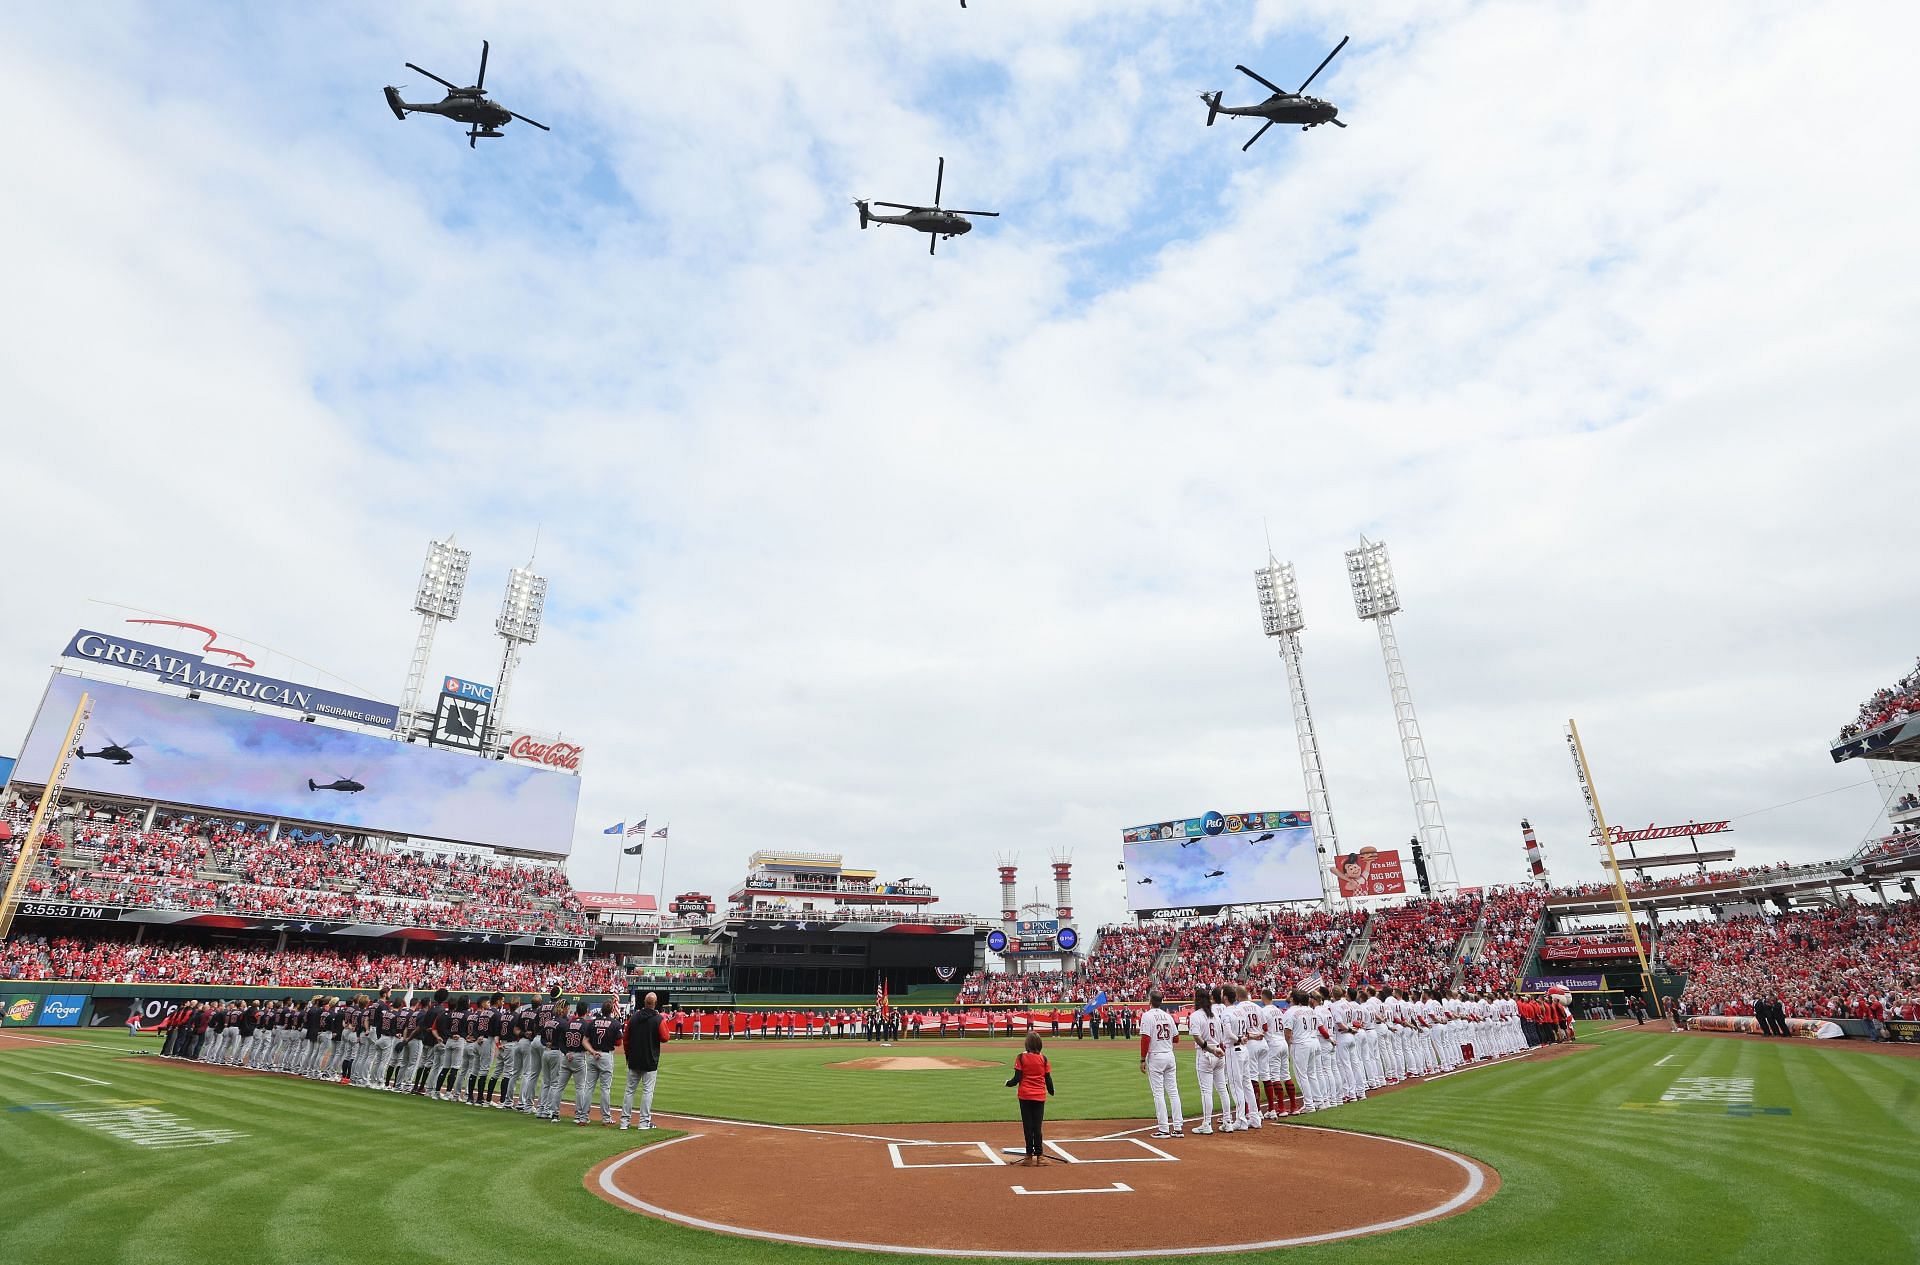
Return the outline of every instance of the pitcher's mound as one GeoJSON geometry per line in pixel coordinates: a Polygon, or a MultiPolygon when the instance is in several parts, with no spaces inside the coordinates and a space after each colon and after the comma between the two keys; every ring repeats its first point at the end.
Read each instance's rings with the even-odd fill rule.
{"type": "Polygon", "coordinates": [[[991,1062],[961,1057],[945,1056],[901,1056],[897,1057],[869,1057],[829,1064],[831,1068],[859,1070],[939,1070],[995,1067],[1000,1065],[991,1062]]]}

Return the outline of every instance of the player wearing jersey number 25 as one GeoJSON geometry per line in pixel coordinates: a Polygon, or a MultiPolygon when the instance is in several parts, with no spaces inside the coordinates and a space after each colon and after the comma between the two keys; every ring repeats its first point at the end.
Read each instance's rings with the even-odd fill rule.
{"type": "Polygon", "coordinates": [[[1139,1019],[1141,1070],[1148,1078],[1157,1124],[1154,1138],[1175,1138],[1183,1136],[1183,1111],[1180,1099],[1174,1050],[1178,1042],[1179,1030],[1175,1020],[1163,1008],[1163,997],[1157,988],[1149,992],[1149,1006],[1139,1019]]]}

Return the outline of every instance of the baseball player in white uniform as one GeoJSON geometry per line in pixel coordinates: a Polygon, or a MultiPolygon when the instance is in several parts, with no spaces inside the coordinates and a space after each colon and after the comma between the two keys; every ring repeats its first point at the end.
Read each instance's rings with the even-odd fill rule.
{"type": "Polygon", "coordinates": [[[1266,1016],[1259,1003],[1254,1000],[1250,987],[1242,983],[1234,985],[1236,1005],[1244,1019],[1247,1035],[1242,1050],[1245,1095],[1250,1108],[1249,1118],[1242,1117],[1249,1127],[1259,1128],[1265,1119],[1263,1082],[1267,1079],[1267,1041],[1266,1016]]]}
{"type": "Polygon", "coordinates": [[[1201,1114],[1200,1121],[1193,1131],[1197,1135],[1211,1135],[1214,1131],[1211,1124],[1216,1091],[1220,1100],[1223,1130],[1230,1124],[1225,1067],[1225,1052],[1220,1030],[1220,1022],[1214,1011],[1212,992],[1205,988],[1196,989],[1193,1009],[1187,1017],[1187,1029],[1195,1044],[1194,1068],[1200,1096],[1201,1114]]]}
{"type": "Polygon", "coordinates": [[[1290,1007],[1283,1013],[1291,1063],[1300,1098],[1295,1102],[1294,1113],[1301,1114],[1319,1109],[1323,1105],[1318,1090],[1320,1073],[1318,1067],[1320,1034],[1309,996],[1304,990],[1296,988],[1290,994],[1290,1007]]]}
{"type": "Polygon", "coordinates": [[[1219,1022],[1218,1032],[1225,1051],[1224,1063],[1228,1097],[1222,1132],[1235,1132],[1247,1128],[1246,1116],[1251,1110],[1251,1104],[1246,1100],[1244,1047],[1246,1040],[1246,1017],[1239,1009],[1232,985],[1221,985],[1215,989],[1216,1015],[1219,1022]]]}
{"type": "Polygon", "coordinates": [[[1141,1069],[1148,1079],[1158,1127],[1152,1136],[1156,1138],[1177,1138],[1183,1135],[1183,1112],[1178,1089],[1175,1053],[1179,1032],[1176,1022],[1163,1008],[1163,997],[1157,988],[1149,992],[1149,1008],[1141,1015],[1139,1030],[1141,1069]]]}
{"type": "Polygon", "coordinates": [[[1276,1003],[1274,989],[1265,986],[1261,991],[1262,1003],[1260,1008],[1266,1033],[1265,1088],[1268,1119],[1277,1119],[1293,1110],[1295,1094],[1284,1009],[1276,1003]]]}

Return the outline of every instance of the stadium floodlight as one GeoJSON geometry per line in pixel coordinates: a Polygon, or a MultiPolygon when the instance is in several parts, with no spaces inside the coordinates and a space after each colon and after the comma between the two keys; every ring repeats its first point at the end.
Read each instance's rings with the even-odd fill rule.
{"type": "Polygon", "coordinates": [[[1356,611],[1362,621],[1372,620],[1378,632],[1414,807],[1418,838],[1424,847],[1434,887],[1443,893],[1458,890],[1459,880],[1391,617],[1402,610],[1386,543],[1362,538],[1360,547],[1346,551],[1345,558],[1356,611]]]}
{"type": "Polygon", "coordinates": [[[537,640],[541,625],[548,582],[527,568],[513,568],[510,573],[500,613],[495,622],[496,633],[510,641],[531,644],[537,640]]]}
{"type": "Polygon", "coordinates": [[[520,659],[520,647],[536,642],[541,628],[548,585],[547,580],[531,571],[531,560],[528,566],[511,569],[501,608],[494,627],[505,644],[490,717],[493,733],[498,735],[504,732],[506,707],[511,679],[520,659]]]}
{"type": "Polygon", "coordinates": [[[1375,619],[1396,613],[1401,609],[1391,564],[1384,542],[1370,542],[1363,535],[1361,546],[1345,553],[1350,584],[1357,614],[1362,620],[1375,619]]]}
{"type": "Polygon", "coordinates": [[[1338,841],[1316,729],[1305,688],[1300,633],[1305,627],[1293,563],[1280,563],[1270,551],[1267,566],[1254,572],[1264,633],[1279,640],[1281,656],[1286,667],[1310,819],[1315,841],[1323,901],[1330,906],[1336,889],[1330,878],[1331,858],[1338,855],[1338,841]]]}
{"type": "Polygon", "coordinates": [[[451,534],[445,541],[432,541],[422,568],[413,609],[422,617],[395,725],[395,737],[412,735],[436,629],[439,622],[457,619],[468,576],[471,552],[457,547],[451,534]]]}
{"type": "Polygon", "coordinates": [[[1294,568],[1291,563],[1280,563],[1270,555],[1268,567],[1255,571],[1257,592],[1266,636],[1277,637],[1303,630],[1304,625],[1294,568]]]}
{"type": "Polygon", "coordinates": [[[457,547],[450,536],[446,541],[431,541],[423,567],[414,605],[415,612],[445,620],[454,620],[458,616],[470,565],[471,552],[457,547]]]}

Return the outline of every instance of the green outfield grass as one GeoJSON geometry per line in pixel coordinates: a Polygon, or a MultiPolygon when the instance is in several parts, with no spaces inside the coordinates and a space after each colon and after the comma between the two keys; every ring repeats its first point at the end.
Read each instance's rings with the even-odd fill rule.
{"type": "MultiPolygon", "coordinates": [[[[739,1240],[666,1225],[613,1207],[585,1191],[581,1175],[596,1162],[664,1135],[537,1124],[522,1117],[272,1077],[227,1076],[124,1058],[155,1044],[95,1031],[80,1046],[0,1050],[0,1260],[38,1265],[301,1265],[349,1262],[493,1262],[551,1257],[572,1262],[873,1262],[884,1258],[739,1240]],[[242,1131],[246,1138],[204,1148],[148,1151],[33,1105],[112,1102],[150,1101],[198,1126],[242,1131]]],[[[1500,1170],[1504,1186],[1489,1203],[1453,1219],[1366,1240],[1256,1254],[1244,1259],[1316,1265],[1658,1262],[1662,1265],[1758,1261],[1884,1263],[1920,1261],[1920,1062],[1831,1045],[1718,1040],[1630,1030],[1586,1036],[1592,1049],[1550,1060],[1480,1069],[1310,1117],[1312,1122],[1430,1142],[1475,1156],[1500,1170]],[[1757,1114],[1713,1103],[1649,1108],[1682,1077],[1751,1077],[1757,1114]]],[[[869,1073],[825,1066],[875,1051],[855,1041],[837,1044],[727,1043],[670,1047],[655,1109],[786,1123],[870,1123],[1011,1118],[1000,1069],[869,1073]]],[[[1147,1113],[1146,1093],[1128,1042],[1048,1041],[1060,1091],[1051,1118],[1132,1118],[1147,1113]]],[[[896,1051],[1011,1060],[1008,1042],[904,1042],[896,1051]]],[[[1276,1147],[1274,1198],[1306,1197],[1313,1175],[1290,1170],[1276,1147]]]]}

